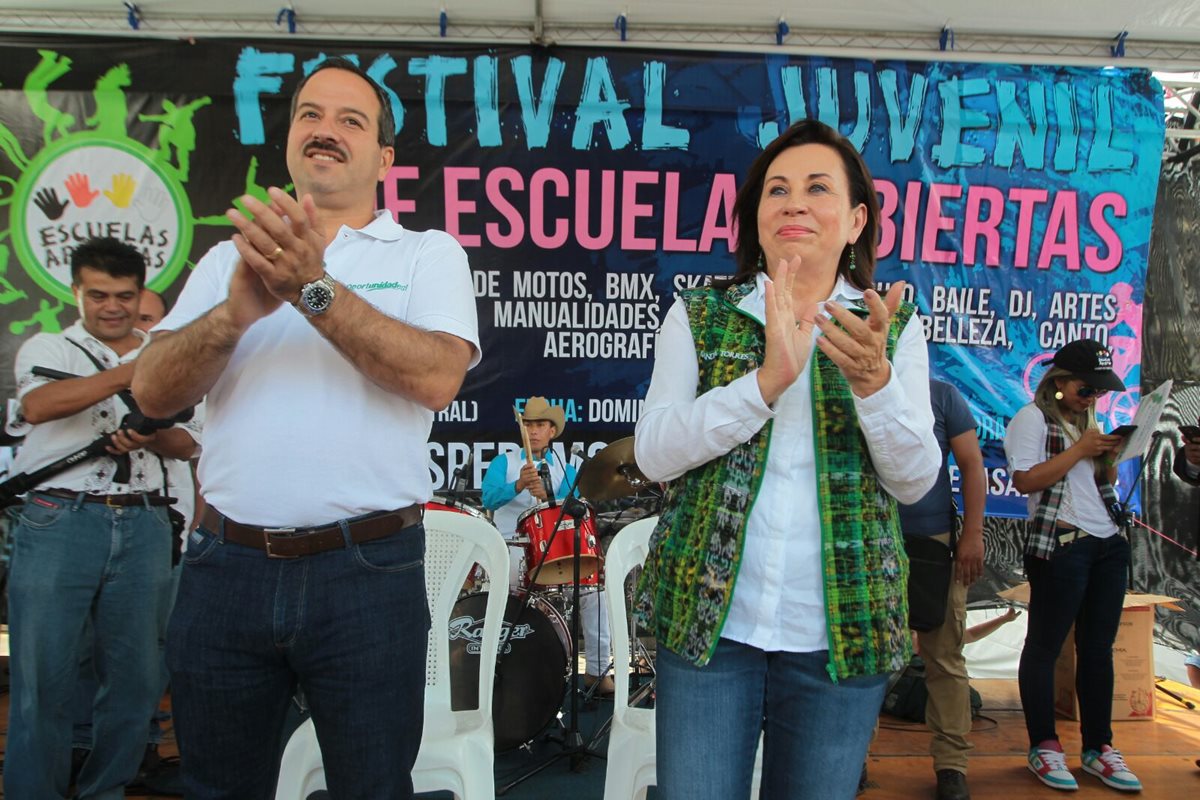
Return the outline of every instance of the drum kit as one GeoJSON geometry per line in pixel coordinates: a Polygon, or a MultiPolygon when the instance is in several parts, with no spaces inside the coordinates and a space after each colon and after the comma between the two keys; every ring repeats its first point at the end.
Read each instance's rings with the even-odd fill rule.
{"type": "MultiPolygon", "coordinates": [[[[603,585],[603,545],[623,525],[648,512],[632,507],[613,514],[597,515],[591,505],[630,497],[651,485],[634,463],[632,436],[610,444],[579,468],[576,484],[583,503],[569,495],[561,502],[543,502],[529,509],[518,517],[516,539],[509,539],[510,547],[520,547],[523,563],[511,584],[496,667],[493,713],[496,752],[504,752],[529,744],[557,718],[570,683],[570,728],[565,733],[566,755],[578,756],[584,749],[576,727],[578,694],[579,593],[603,585]]],[[[455,631],[482,626],[487,597],[487,576],[472,575],[452,615],[450,651],[452,706],[455,710],[475,708],[479,658],[470,636],[455,636],[455,631]]],[[[488,519],[488,514],[460,494],[438,496],[426,506],[488,519]]]]}

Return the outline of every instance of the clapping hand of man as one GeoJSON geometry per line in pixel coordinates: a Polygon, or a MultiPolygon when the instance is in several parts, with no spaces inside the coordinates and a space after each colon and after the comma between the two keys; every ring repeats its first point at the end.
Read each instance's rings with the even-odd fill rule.
{"type": "Polygon", "coordinates": [[[279,301],[291,303],[296,302],[304,285],[321,278],[325,271],[324,255],[326,238],[315,204],[309,194],[298,201],[279,188],[273,187],[267,191],[272,203],[268,205],[248,194],[240,198],[245,208],[253,215],[252,220],[236,209],[229,209],[225,214],[240,232],[232,237],[234,244],[246,265],[258,275],[264,287],[279,301]]]}

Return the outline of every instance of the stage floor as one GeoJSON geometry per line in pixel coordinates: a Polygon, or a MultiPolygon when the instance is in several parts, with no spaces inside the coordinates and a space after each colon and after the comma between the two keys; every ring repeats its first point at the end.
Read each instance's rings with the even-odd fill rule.
{"type": "MultiPolygon", "coordinates": [[[[1140,796],[1152,800],[1179,800],[1200,795],[1200,770],[1194,762],[1200,755],[1200,710],[1190,710],[1160,693],[1157,718],[1153,721],[1121,722],[1114,724],[1115,741],[1146,787],[1140,796]]],[[[1025,768],[1026,739],[1015,681],[986,680],[972,682],[983,698],[983,717],[975,722],[969,780],[974,800],[1011,800],[1030,797],[1063,796],[1039,783],[1025,768]]],[[[933,797],[933,776],[927,753],[930,735],[923,725],[906,723],[884,715],[869,757],[869,788],[863,796],[867,800],[909,800],[933,797]]],[[[566,758],[503,795],[514,800],[601,800],[606,762],[597,758],[585,760],[579,772],[572,772],[566,758]]],[[[1059,732],[1080,785],[1076,798],[1113,798],[1120,795],[1077,769],[1079,745],[1077,723],[1060,719],[1059,732]]],[[[530,752],[520,750],[497,757],[497,782],[505,782],[556,750],[557,744],[538,740],[530,752]]],[[[602,726],[611,712],[611,701],[602,701],[581,714],[581,729],[585,738],[602,726]]],[[[1169,682],[1164,685],[1200,705],[1200,691],[1169,682]]],[[[161,755],[175,755],[174,737],[169,736],[161,755]]],[[[0,697],[0,712],[7,721],[8,693],[0,697]]],[[[447,792],[419,795],[432,800],[451,797],[447,792]]],[[[595,749],[603,752],[606,742],[601,738],[595,749]]]]}

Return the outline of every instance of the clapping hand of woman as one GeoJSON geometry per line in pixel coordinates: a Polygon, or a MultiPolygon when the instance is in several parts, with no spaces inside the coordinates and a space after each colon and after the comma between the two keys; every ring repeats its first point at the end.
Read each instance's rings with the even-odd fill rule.
{"type": "Polygon", "coordinates": [[[864,320],[836,302],[824,303],[830,316],[819,315],[815,321],[822,333],[816,344],[840,369],[856,397],[867,398],[887,385],[891,373],[886,354],[887,338],[891,319],[899,307],[906,282],[901,281],[892,285],[884,298],[871,288],[864,293],[864,300],[870,315],[864,320]]]}
{"type": "Polygon", "coordinates": [[[765,354],[758,375],[759,388],[764,401],[771,406],[802,372],[811,351],[811,339],[816,311],[815,305],[810,303],[802,304],[796,302],[794,295],[797,276],[801,269],[801,257],[795,256],[789,260],[781,259],[766,286],[765,354]]]}

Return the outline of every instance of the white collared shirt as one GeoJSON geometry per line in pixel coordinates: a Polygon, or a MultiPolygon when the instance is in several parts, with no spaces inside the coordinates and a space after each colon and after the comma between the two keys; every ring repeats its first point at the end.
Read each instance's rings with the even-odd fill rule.
{"type": "MultiPolygon", "coordinates": [[[[34,375],[32,370],[36,365],[80,376],[97,374],[97,367],[73,342],[83,346],[107,369],[135,360],[147,341],[147,335],[134,328],[133,333],[139,340],[138,347],[120,357],[107,345],[87,332],[80,320],[59,334],[39,333],[22,344],[15,361],[17,397],[20,401],[33,390],[55,380],[34,375]]],[[[31,426],[16,458],[14,473],[31,473],[87,446],[102,436],[113,433],[130,409],[114,394],[73,415],[31,426]]],[[[96,494],[139,493],[160,490],[163,485],[164,466],[158,455],[145,449],[130,452],[131,473],[128,484],[115,482],[116,460],[105,456],[84,461],[39,483],[37,488],[59,488],[96,494]]],[[[183,425],[195,439],[199,440],[200,418],[183,425]]]]}
{"type": "MultiPolygon", "coordinates": [[[[1094,480],[1094,459],[1084,458],[1076,462],[1067,473],[1066,480],[1056,517],[1057,521],[1076,526],[1098,538],[1107,538],[1117,534],[1118,530],[1107,510],[1094,480]]],[[[1046,452],[1047,426],[1043,412],[1031,402],[1020,409],[1008,424],[1004,443],[1010,474],[1020,471],[1027,471],[1049,459],[1046,452]]],[[[1028,494],[1027,509],[1030,520],[1034,517],[1042,495],[1041,490],[1028,494]]],[[[1067,447],[1077,439],[1076,432],[1069,424],[1064,431],[1067,447]]]]}
{"type": "MultiPolygon", "coordinates": [[[[295,307],[286,303],[245,331],[222,374],[207,396],[207,416],[198,479],[207,503],[240,523],[277,527],[315,525],[370,512],[426,503],[433,494],[426,447],[434,413],[421,405],[378,387],[330,344],[295,307]]],[[[394,222],[387,211],[378,211],[374,220],[360,230],[343,226],[325,250],[326,270],[336,281],[385,314],[422,330],[447,332],[473,344],[472,367],[480,358],[474,291],[465,251],[450,235],[440,231],[411,232],[394,222]]],[[[225,300],[238,256],[232,242],[214,246],[198,264],[173,309],[154,330],[179,329],[225,300]]]]}
{"type": "MultiPolygon", "coordinates": [[[[669,480],[725,454],[757,433],[769,418],[774,420],[765,472],[748,519],[742,560],[722,636],[769,651],[811,652],[828,648],[822,565],[810,373],[812,352],[800,376],[771,407],[764,403],[757,382],[757,370],[696,397],[699,374],[695,347],[684,305],[678,300],[671,308],[658,335],[654,369],[642,416],[636,426],[635,447],[638,466],[651,480],[669,480]]],[[[934,485],[941,462],[929,396],[928,356],[920,322],[915,313],[899,337],[888,384],[871,396],[852,400],[882,487],[902,503],[913,503],[934,485]]],[[[765,320],[765,276],[759,275],[755,288],[738,306],[759,321],[765,320]]],[[[839,279],[829,299],[845,304],[862,300],[863,293],[839,279]]],[[[814,328],[812,349],[819,332],[814,328]]]]}

